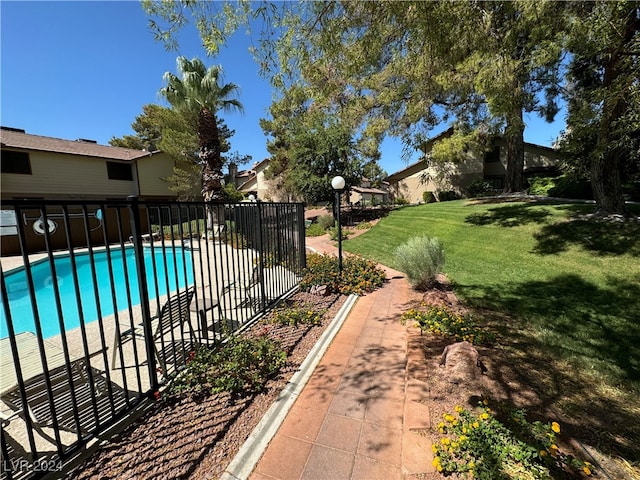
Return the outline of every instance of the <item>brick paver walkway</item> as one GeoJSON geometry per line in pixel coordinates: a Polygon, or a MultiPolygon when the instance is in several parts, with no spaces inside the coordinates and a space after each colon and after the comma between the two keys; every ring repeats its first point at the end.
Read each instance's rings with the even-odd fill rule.
{"type": "MultiPolygon", "coordinates": [[[[434,475],[430,442],[418,432],[430,426],[428,406],[421,400],[426,397],[426,384],[414,379],[427,372],[419,372],[424,361],[407,354],[407,327],[400,325],[399,318],[414,295],[402,273],[387,269],[388,281],[382,289],[359,298],[251,475],[252,480],[278,479],[283,480],[311,479],[316,480],[345,479],[401,479],[420,474],[424,477],[434,475]],[[413,374],[406,375],[413,368],[413,374]]],[[[307,245],[321,252],[335,253],[335,248],[325,238],[309,238],[307,245]]]]}

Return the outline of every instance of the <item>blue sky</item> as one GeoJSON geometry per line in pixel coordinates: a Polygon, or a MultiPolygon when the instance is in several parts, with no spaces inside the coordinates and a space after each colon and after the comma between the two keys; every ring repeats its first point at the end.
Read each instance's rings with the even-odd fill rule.
{"type": "MultiPolygon", "coordinates": [[[[158,95],[164,72],[177,73],[175,60],[178,55],[201,58],[206,64],[222,64],[225,82],[232,82],[240,86],[239,99],[244,107],[244,114],[223,114],[227,125],[237,133],[231,138],[232,151],[252,156],[254,162],[267,158],[266,139],[259,125],[259,119],[267,117],[271,98],[269,83],[258,75],[258,68],[248,51],[252,39],[241,30],[216,58],[207,58],[194,26],[187,26],[179,35],[180,52],[167,52],[148,30],[146,17],[138,1],[117,1],[37,2],[0,0],[1,35],[0,104],[0,121],[3,126],[21,128],[32,134],[68,139],[84,138],[107,144],[110,138],[134,133],[130,125],[142,111],[142,106],[149,103],[166,105],[158,95]]],[[[526,118],[525,141],[549,146],[564,126],[562,111],[553,125],[533,116],[526,118]]],[[[408,165],[401,159],[402,147],[400,142],[389,139],[382,144],[381,166],[390,174],[408,165]]]]}

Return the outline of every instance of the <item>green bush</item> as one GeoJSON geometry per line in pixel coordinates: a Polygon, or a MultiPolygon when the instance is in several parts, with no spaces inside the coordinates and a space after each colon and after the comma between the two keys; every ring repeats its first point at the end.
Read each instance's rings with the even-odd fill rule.
{"type": "Polygon", "coordinates": [[[275,324],[296,326],[301,324],[304,325],[319,325],[326,310],[323,309],[319,311],[315,309],[313,305],[308,305],[303,304],[295,306],[286,306],[275,308],[270,317],[270,321],[275,324]]]}
{"type": "Polygon", "coordinates": [[[399,270],[405,272],[409,281],[416,289],[421,290],[427,289],[433,284],[435,277],[441,270],[444,264],[444,250],[441,242],[437,239],[426,236],[414,237],[404,244],[399,246],[395,252],[395,262],[399,270]]]}
{"type": "Polygon", "coordinates": [[[349,256],[343,259],[343,271],[340,275],[337,257],[328,255],[310,254],[307,258],[307,266],[303,273],[303,277],[300,283],[300,290],[309,291],[312,286],[326,286],[330,292],[346,294],[362,294],[373,291],[384,284],[385,274],[374,262],[355,256],[349,256]]]}
{"type": "Polygon", "coordinates": [[[471,316],[458,314],[444,307],[432,306],[425,310],[413,308],[405,312],[401,317],[401,323],[404,325],[408,320],[415,322],[415,326],[420,328],[421,332],[430,332],[438,335],[451,337],[457,341],[467,341],[475,345],[490,344],[495,340],[495,336],[473,320],[471,316]]]}
{"type": "Polygon", "coordinates": [[[567,175],[565,175],[555,179],[555,185],[549,191],[549,196],[555,197],[577,199],[593,199],[593,194],[590,182],[589,181],[576,179],[567,175]]]}
{"type": "Polygon", "coordinates": [[[305,230],[305,232],[306,236],[311,237],[320,236],[326,234],[325,229],[323,229],[321,225],[315,223],[311,225],[305,230]]]}
{"type": "Polygon", "coordinates": [[[225,391],[230,393],[243,395],[261,391],[267,382],[286,362],[286,353],[277,342],[266,336],[255,338],[248,338],[235,335],[231,335],[226,343],[214,348],[203,346],[191,354],[186,367],[171,383],[167,391],[169,396],[175,396],[184,394],[199,395],[213,394],[225,391]]]}
{"type": "MultiPolygon", "coordinates": [[[[334,241],[338,241],[338,228],[336,227],[332,227],[327,230],[329,234],[330,239],[334,241]]],[[[347,239],[348,237],[348,231],[343,227],[341,230],[341,235],[343,240],[347,239]]]]}
{"type": "Polygon", "coordinates": [[[564,175],[559,177],[537,177],[529,179],[529,193],[533,195],[538,195],[563,198],[578,199],[593,199],[593,195],[590,182],[583,180],[576,179],[568,175],[564,175]]]}
{"type": "Polygon", "coordinates": [[[490,182],[480,178],[475,180],[467,186],[467,196],[471,198],[490,195],[494,193],[494,189],[490,182]]]}
{"type": "Polygon", "coordinates": [[[451,201],[456,200],[460,198],[460,196],[457,192],[453,190],[448,190],[450,191],[443,191],[438,193],[438,198],[440,202],[451,201]]]}
{"type": "Polygon", "coordinates": [[[553,177],[535,177],[529,179],[529,186],[528,193],[531,195],[549,196],[549,191],[555,186],[555,182],[553,177]]]}
{"type": "Polygon", "coordinates": [[[431,191],[424,191],[422,196],[425,203],[432,203],[436,202],[436,199],[434,193],[431,191]]]}
{"type": "Polygon", "coordinates": [[[409,202],[406,198],[402,197],[399,197],[395,199],[395,204],[400,205],[405,205],[409,204],[409,202]]]}
{"type": "Polygon", "coordinates": [[[322,215],[317,218],[317,224],[324,230],[326,230],[334,226],[335,221],[333,216],[331,215],[322,215]]]}

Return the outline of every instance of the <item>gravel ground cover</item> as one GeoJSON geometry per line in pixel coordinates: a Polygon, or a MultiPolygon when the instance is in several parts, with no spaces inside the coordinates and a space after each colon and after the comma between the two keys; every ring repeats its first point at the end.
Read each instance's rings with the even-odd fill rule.
{"type": "Polygon", "coordinates": [[[220,476],[291,377],[298,369],[347,298],[339,295],[320,296],[298,291],[290,300],[312,306],[314,310],[327,310],[320,325],[283,326],[269,323],[269,316],[257,323],[245,333],[250,336],[266,334],[279,341],[288,355],[287,363],[276,378],[271,379],[263,392],[248,397],[233,397],[225,392],[196,399],[189,397],[168,401],[160,400],[137,422],[115,437],[110,442],[68,475],[68,479],[96,480],[121,479],[212,479],[220,476]]]}

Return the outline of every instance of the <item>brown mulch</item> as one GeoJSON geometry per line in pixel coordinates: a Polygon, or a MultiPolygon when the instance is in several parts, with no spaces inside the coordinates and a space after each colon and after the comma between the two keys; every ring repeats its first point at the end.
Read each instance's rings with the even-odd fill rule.
{"type": "Polygon", "coordinates": [[[320,296],[299,292],[291,298],[291,302],[302,302],[313,305],[314,310],[327,309],[320,326],[281,326],[260,321],[246,333],[253,336],[267,333],[270,337],[278,339],[288,355],[288,361],[277,377],[269,381],[264,391],[256,395],[239,398],[223,393],[200,398],[183,398],[178,401],[159,401],[141,419],[114,438],[70,474],[67,478],[82,480],[186,478],[197,480],[219,478],[245,441],[292,376],[300,366],[347,298],[339,295],[320,296]]]}

